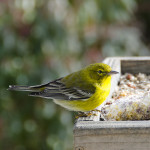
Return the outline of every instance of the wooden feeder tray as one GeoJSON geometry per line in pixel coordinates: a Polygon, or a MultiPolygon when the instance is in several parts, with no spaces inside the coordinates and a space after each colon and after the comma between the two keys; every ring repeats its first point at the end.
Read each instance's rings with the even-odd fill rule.
{"type": "MultiPolygon", "coordinates": [[[[97,116],[86,117],[82,117],[78,119],[74,127],[74,149],[77,150],[135,150],[139,149],[146,150],[150,150],[150,121],[100,121],[100,113],[96,112],[97,116]]],[[[111,66],[113,70],[120,72],[120,75],[115,75],[115,76],[112,77],[111,90],[110,94],[108,98],[109,100],[114,90],[118,83],[121,74],[127,73],[131,73],[136,74],[140,72],[141,73],[150,74],[150,57],[109,57],[111,58],[106,58],[103,62],[111,66]]]]}

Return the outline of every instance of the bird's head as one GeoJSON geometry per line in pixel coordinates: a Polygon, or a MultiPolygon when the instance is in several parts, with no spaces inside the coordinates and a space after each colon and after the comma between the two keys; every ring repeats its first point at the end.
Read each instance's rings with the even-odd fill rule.
{"type": "Polygon", "coordinates": [[[118,74],[118,73],[117,71],[113,71],[109,65],[102,63],[94,63],[96,64],[92,64],[88,66],[85,68],[87,70],[85,71],[89,73],[89,78],[90,76],[91,80],[99,81],[99,82],[106,79],[112,77],[110,76],[114,74],[118,74]]]}

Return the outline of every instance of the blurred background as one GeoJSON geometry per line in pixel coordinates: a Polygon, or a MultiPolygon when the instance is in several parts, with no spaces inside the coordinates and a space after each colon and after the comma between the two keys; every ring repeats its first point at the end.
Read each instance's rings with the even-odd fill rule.
{"type": "Polygon", "coordinates": [[[0,149],[5,150],[71,150],[73,146],[73,126],[75,113],[67,111],[59,106],[55,105],[52,101],[34,97],[27,97],[28,94],[23,92],[14,92],[6,90],[9,84],[30,85],[45,83],[68,74],[81,68],[91,63],[100,62],[106,57],[113,56],[150,56],[150,32],[149,28],[150,24],[150,0],[113,0],[109,1],[103,0],[0,0],[0,149]]]}

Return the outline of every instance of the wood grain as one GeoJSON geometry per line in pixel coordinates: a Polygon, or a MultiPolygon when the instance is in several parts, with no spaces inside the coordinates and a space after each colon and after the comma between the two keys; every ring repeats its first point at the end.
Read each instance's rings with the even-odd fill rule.
{"type": "Polygon", "coordinates": [[[122,68],[121,70],[123,74],[127,72],[130,73],[135,74],[139,73],[143,73],[150,74],[150,60],[122,60],[121,63],[121,68],[122,68]]]}
{"type": "Polygon", "coordinates": [[[140,149],[149,150],[150,146],[150,121],[117,121],[93,122],[88,122],[83,121],[81,125],[81,123],[77,125],[77,128],[74,132],[75,140],[74,139],[75,145],[75,150],[79,150],[79,146],[80,147],[84,150],[131,150],[135,150],[140,149]]]}

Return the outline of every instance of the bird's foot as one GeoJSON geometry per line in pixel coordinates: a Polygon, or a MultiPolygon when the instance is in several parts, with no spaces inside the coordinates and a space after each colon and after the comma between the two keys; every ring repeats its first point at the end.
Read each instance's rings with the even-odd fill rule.
{"type": "Polygon", "coordinates": [[[78,115],[75,116],[76,120],[77,119],[80,117],[87,117],[87,114],[83,112],[78,112],[78,115]]]}
{"type": "Polygon", "coordinates": [[[74,117],[77,119],[80,117],[88,117],[93,116],[97,116],[99,115],[95,112],[99,112],[100,114],[100,119],[98,120],[102,121],[106,121],[105,117],[102,115],[100,110],[96,109],[92,110],[88,112],[78,112],[78,115],[74,117]]]}
{"type": "Polygon", "coordinates": [[[79,112],[77,116],[74,118],[78,119],[80,117],[86,117],[93,116],[97,116],[97,114],[92,112],[96,110],[91,110],[93,111],[85,112],[79,112]]]}

